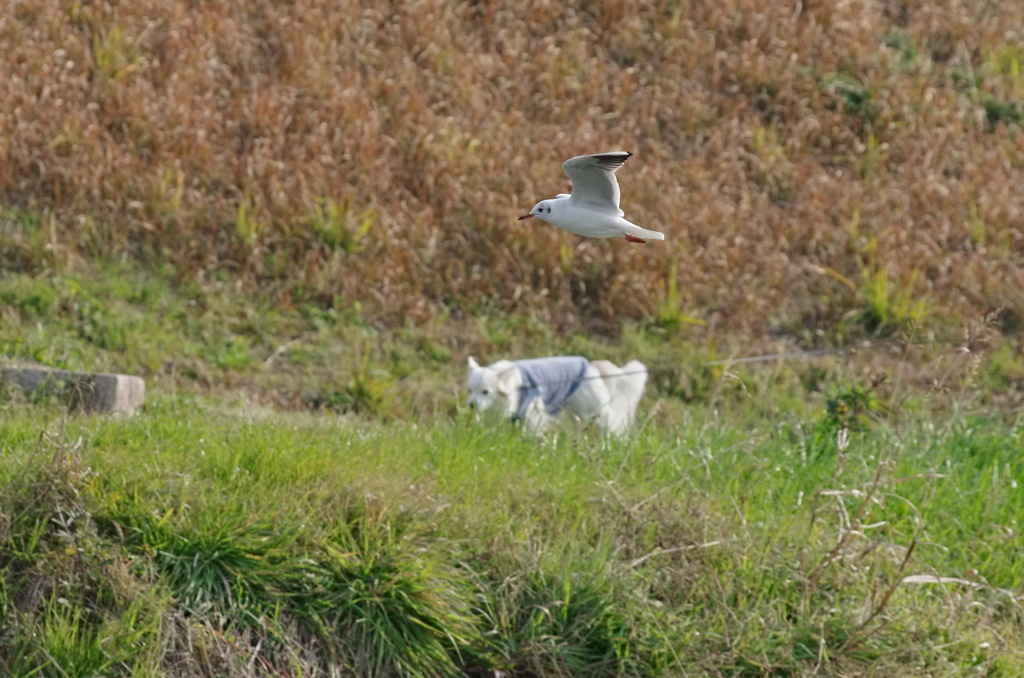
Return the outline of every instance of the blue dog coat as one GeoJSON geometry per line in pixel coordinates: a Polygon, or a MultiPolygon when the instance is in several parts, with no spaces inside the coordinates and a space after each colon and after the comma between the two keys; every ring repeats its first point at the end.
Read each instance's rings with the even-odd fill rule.
{"type": "Polygon", "coordinates": [[[579,356],[558,356],[514,361],[522,376],[523,382],[515,418],[524,419],[528,408],[534,398],[540,397],[548,414],[556,415],[574,394],[586,376],[587,368],[589,363],[587,359],[579,356]]]}

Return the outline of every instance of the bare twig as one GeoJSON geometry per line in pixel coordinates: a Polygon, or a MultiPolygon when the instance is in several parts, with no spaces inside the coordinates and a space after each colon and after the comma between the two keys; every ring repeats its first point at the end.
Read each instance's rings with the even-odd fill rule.
{"type": "Polygon", "coordinates": [[[739,537],[715,540],[703,543],[670,548],[666,549],[658,548],[647,554],[631,561],[627,568],[634,569],[648,560],[656,556],[707,548],[727,543],[738,541],[739,537]]]}

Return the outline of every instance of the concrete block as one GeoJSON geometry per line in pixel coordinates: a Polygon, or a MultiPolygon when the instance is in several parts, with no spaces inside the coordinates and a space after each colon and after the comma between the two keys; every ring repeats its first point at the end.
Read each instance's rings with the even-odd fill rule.
{"type": "Polygon", "coordinates": [[[130,415],[136,413],[143,404],[145,396],[145,382],[141,377],[119,374],[75,372],[34,365],[26,366],[7,366],[0,368],[0,382],[5,387],[13,386],[20,389],[28,398],[53,397],[65,398],[69,406],[92,412],[112,412],[130,415]]]}

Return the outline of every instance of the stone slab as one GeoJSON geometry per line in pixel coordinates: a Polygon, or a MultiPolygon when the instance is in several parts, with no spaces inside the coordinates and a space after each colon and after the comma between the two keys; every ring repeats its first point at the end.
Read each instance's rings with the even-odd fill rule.
{"type": "Polygon", "coordinates": [[[66,398],[69,405],[90,412],[110,412],[133,415],[142,407],[145,396],[145,382],[141,377],[119,374],[76,372],[34,365],[30,366],[7,366],[0,368],[0,381],[4,387],[13,386],[19,388],[29,398],[55,397],[66,398]]]}

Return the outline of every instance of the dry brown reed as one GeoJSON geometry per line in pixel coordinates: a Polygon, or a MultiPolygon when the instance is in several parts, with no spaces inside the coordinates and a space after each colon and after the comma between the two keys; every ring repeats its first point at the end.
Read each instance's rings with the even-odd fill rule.
{"type": "Polygon", "coordinates": [[[1,263],[31,270],[72,265],[110,252],[169,265],[184,279],[226,276],[287,303],[354,304],[381,322],[486,312],[529,313],[570,330],[584,322],[613,327],[617,318],[651,318],[667,301],[704,320],[707,328],[755,337],[833,323],[859,309],[872,286],[929,300],[933,321],[955,323],[1020,303],[1024,241],[1024,73],[1024,7],[1016,0],[663,1],[607,0],[599,3],[304,0],[81,2],[14,0],[0,9],[0,256],[1,263]],[[621,148],[637,154],[620,174],[626,213],[636,223],[666,232],[666,243],[584,240],[541,224],[514,221],[535,202],[570,187],[558,165],[572,155],[621,148]]]}

